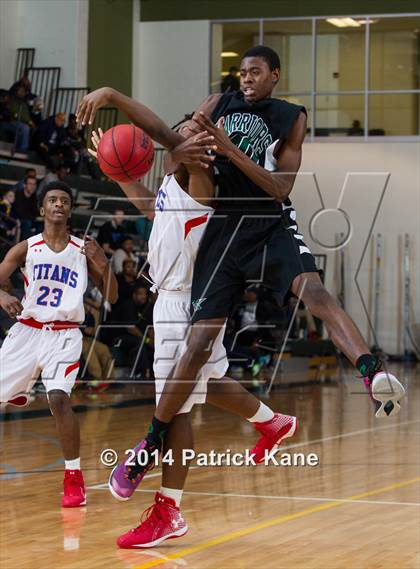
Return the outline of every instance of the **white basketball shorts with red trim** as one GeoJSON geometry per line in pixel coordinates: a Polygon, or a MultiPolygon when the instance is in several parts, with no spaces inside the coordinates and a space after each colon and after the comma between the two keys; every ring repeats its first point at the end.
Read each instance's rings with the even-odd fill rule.
{"type": "Polygon", "coordinates": [[[82,332],[77,328],[72,328],[60,330],[53,330],[46,327],[39,329],[17,322],[10,330],[0,349],[0,401],[5,402],[14,397],[17,393],[30,391],[30,390],[40,374],[47,392],[58,389],[70,394],[76,380],[79,369],[79,363],[82,347],[82,332]]]}

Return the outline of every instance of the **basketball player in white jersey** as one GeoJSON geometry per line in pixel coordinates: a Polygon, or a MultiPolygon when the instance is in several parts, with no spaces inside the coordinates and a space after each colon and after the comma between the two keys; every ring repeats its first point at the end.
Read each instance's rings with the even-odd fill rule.
{"type": "Polygon", "coordinates": [[[46,389],[49,406],[55,420],[59,438],[65,461],[63,507],[77,507],[87,504],[83,477],[80,467],[80,437],[79,424],[70,404],[70,395],[77,377],[82,346],[82,334],[79,327],[84,321],[83,297],[88,281],[88,273],[110,303],[115,303],[118,295],[118,286],[102,248],[88,236],[85,241],[69,234],[67,230],[67,223],[71,213],[73,197],[70,187],[59,181],[53,181],[45,186],[39,197],[40,214],[44,220],[43,232],[19,243],[10,249],[0,266],[0,282],[4,282],[16,269],[21,268],[25,286],[24,296],[21,302],[16,298],[0,291],[0,306],[9,316],[18,320],[11,328],[0,350],[0,401],[21,407],[28,403],[29,392],[40,374],[46,389]]]}
{"type": "MultiPolygon", "coordinates": [[[[174,365],[184,352],[190,323],[190,298],[194,264],[200,241],[213,210],[210,205],[214,192],[213,181],[203,174],[203,165],[211,159],[205,152],[212,149],[212,139],[203,133],[188,139],[174,150],[172,155],[178,163],[188,163],[188,177],[181,169],[178,175],[166,175],[156,196],[140,183],[118,184],[138,210],[154,222],[149,241],[148,263],[150,276],[159,295],[153,312],[155,345],[154,366],[157,403],[174,365]]],[[[162,485],[146,520],[136,528],[121,536],[116,543],[123,548],[154,547],[166,539],[184,536],[188,528],[179,508],[188,469],[181,459],[183,448],[193,448],[193,439],[189,416],[193,405],[207,402],[234,413],[252,422],[256,426],[271,422],[275,424],[274,435],[270,441],[263,436],[252,450],[257,464],[263,459],[264,451],[296,433],[297,418],[274,412],[237,382],[224,376],[229,367],[223,342],[224,330],[221,330],[211,348],[211,356],[201,371],[192,393],[172,422],[163,442],[163,455],[171,448],[173,464],[162,462],[162,485]]],[[[128,465],[127,461],[114,468],[109,481],[109,488],[114,497],[120,500],[129,500],[145,473],[139,476],[135,466],[128,465]]],[[[100,138],[93,132],[93,143],[96,148],[100,138]]],[[[134,447],[136,453],[142,448],[141,444],[134,447]]],[[[189,135],[184,126],[182,132],[189,135]]]]}

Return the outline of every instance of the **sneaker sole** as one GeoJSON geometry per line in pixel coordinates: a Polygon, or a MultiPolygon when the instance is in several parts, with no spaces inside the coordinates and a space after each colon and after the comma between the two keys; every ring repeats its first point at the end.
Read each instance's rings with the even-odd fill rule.
{"type": "Polygon", "coordinates": [[[181,537],[185,535],[188,531],[188,526],[185,527],[178,530],[161,538],[145,544],[140,544],[136,545],[136,544],[124,546],[118,545],[122,549],[139,549],[155,547],[164,541],[181,537]]]}
{"type": "Polygon", "coordinates": [[[119,501],[125,501],[129,500],[132,496],[124,497],[120,496],[113,487],[112,484],[112,479],[114,472],[118,466],[117,464],[113,469],[109,477],[108,484],[108,488],[113,497],[119,501]]]}
{"type": "Polygon", "coordinates": [[[82,502],[78,504],[72,505],[67,505],[61,504],[61,507],[64,508],[73,508],[82,507],[86,505],[87,503],[86,497],[85,500],[82,502]]]}
{"type": "Polygon", "coordinates": [[[378,418],[389,417],[398,414],[401,408],[399,402],[405,395],[405,390],[403,386],[396,377],[389,373],[384,372],[380,372],[374,376],[371,386],[371,392],[374,399],[380,403],[380,406],[374,415],[378,418]],[[389,410],[388,414],[386,411],[386,406],[389,410]]]}

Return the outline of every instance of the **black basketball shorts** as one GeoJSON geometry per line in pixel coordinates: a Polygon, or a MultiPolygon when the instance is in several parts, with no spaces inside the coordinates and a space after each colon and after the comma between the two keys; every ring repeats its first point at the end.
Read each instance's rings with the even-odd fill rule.
{"type": "Polygon", "coordinates": [[[305,272],[318,272],[314,258],[297,230],[297,226],[287,226],[283,217],[277,214],[248,216],[234,215],[223,215],[216,212],[209,222],[199,248],[194,270],[191,300],[191,314],[193,322],[215,318],[224,318],[228,316],[235,302],[239,301],[245,288],[251,285],[263,285],[275,291],[283,301],[295,277],[305,272]]]}

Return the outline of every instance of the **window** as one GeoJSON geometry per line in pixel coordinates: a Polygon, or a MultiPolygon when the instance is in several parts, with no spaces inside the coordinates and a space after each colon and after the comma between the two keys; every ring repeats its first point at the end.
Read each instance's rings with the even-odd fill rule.
{"type": "Polygon", "coordinates": [[[236,83],[235,78],[239,83],[239,67],[242,54],[251,47],[259,44],[259,22],[247,22],[245,23],[239,23],[213,24],[212,29],[212,55],[211,78],[211,93],[221,92],[226,86],[232,88],[236,83]]]}
{"type": "Polygon", "coordinates": [[[274,21],[264,22],[263,29],[263,44],[273,49],[280,55],[281,63],[281,71],[280,80],[276,87],[275,96],[285,92],[296,93],[311,92],[312,88],[312,25],[310,20],[296,20],[286,21],[274,21]]]}
{"type": "Polygon", "coordinates": [[[364,136],[364,95],[349,95],[339,94],[337,95],[316,95],[316,123],[315,136],[364,136]]]}
{"type": "Polygon", "coordinates": [[[343,20],[334,18],[316,21],[316,90],[326,92],[364,90],[365,60],[365,25],[361,24],[357,26],[340,27],[330,22],[343,20]]]}
{"type": "MultiPolygon", "coordinates": [[[[222,79],[229,75],[229,67],[239,68],[241,54],[248,48],[261,42],[278,52],[281,62],[281,75],[273,96],[304,105],[308,112],[308,133],[309,137],[343,137],[398,136],[420,136],[420,13],[406,16],[388,16],[326,17],[264,20],[252,22],[216,22],[212,27],[211,93],[220,91],[222,79]]],[[[225,83],[237,87],[236,74],[234,69],[225,83]]]]}
{"type": "Polygon", "coordinates": [[[419,76],[420,58],[420,17],[407,17],[405,18],[373,18],[370,27],[370,71],[369,90],[408,90],[420,88],[419,76]]]}
{"type": "Polygon", "coordinates": [[[420,95],[415,93],[392,93],[388,94],[373,94],[369,95],[369,135],[396,136],[411,136],[420,134],[419,126],[420,114],[420,106],[419,108],[420,95]]]}

